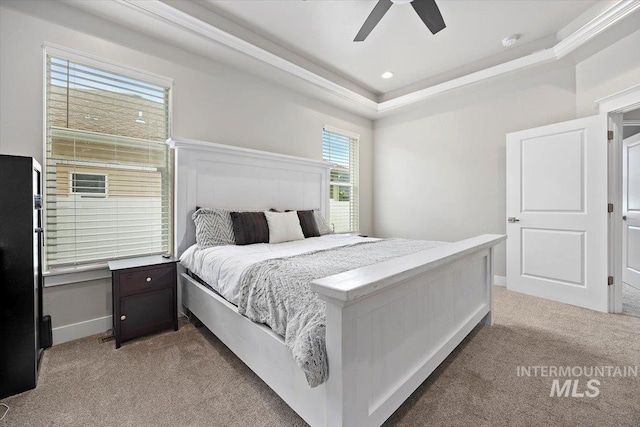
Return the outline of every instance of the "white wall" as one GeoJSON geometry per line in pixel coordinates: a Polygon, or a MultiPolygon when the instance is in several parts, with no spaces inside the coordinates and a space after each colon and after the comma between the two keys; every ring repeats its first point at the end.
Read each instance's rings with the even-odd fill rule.
{"type": "Polygon", "coordinates": [[[598,113],[595,101],[602,98],[633,86],[640,84],[640,29],[588,58],[576,65],[576,104],[578,117],[583,117],[598,113]]]}
{"type": "MultiPolygon", "coordinates": [[[[43,56],[42,45],[45,41],[88,53],[118,63],[138,68],[174,79],[173,135],[186,138],[199,139],[318,159],[322,159],[322,127],[326,124],[360,134],[360,223],[362,231],[368,234],[372,232],[372,180],[371,175],[372,153],[372,122],[310,98],[298,94],[219,63],[194,55],[56,2],[31,2],[3,3],[0,9],[0,153],[31,156],[43,162],[43,56]]],[[[103,271],[102,279],[48,288],[45,292],[44,312],[51,315],[54,328],[111,315],[111,289],[107,273],[103,271]]],[[[104,328],[105,321],[101,320],[86,325],[104,328]]]]}
{"type": "MultiPolygon", "coordinates": [[[[374,233],[378,236],[396,236],[448,241],[454,241],[486,233],[505,233],[505,133],[574,118],[575,112],[575,83],[573,66],[553,71],[538,69],[516,75],[484,89],[448,97],[444,100],[433,102],[428,106],[382,120],[376,121],[374,136],[374,233]]],[[[504,245],[498,248],[495,274],[505,276],[504,245]]]]}

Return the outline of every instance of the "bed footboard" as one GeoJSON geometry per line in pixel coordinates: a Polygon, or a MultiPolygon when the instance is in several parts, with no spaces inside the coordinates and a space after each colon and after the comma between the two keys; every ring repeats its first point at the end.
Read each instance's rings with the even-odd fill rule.
{"type": "Polygon", "coordinates": [[[492,323],[492,297],[491,292],[493,247],[507,237],[500,235],[483,235],[441,247],[398,258],[317,280],[310,285],[326,303],[326,345],[330,370],[326,388],[326,426],[380,426],[460,343],[479,322],[492,323]]]}

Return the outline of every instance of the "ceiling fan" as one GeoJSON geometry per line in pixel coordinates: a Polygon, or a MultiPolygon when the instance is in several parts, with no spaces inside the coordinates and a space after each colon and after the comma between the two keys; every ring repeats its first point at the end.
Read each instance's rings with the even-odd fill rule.
{"type": "Polygon", "coordinates": [[[364,41],[369,34],[382,18],[393,4],[405,4],[410,3],[420,18],[433,34],[435,34],[445,28],[446,26],[435,0],[379,0],[355,38],[354,42],[364,41]]]}

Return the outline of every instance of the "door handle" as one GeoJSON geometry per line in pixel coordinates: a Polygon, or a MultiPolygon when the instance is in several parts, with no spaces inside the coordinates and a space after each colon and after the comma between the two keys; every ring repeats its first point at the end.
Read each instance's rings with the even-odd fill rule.
{"type": "Polygon", "coordinates": [[[521,221],[518,218],[514,217],[509,217],[508,220],[509,223],[515,223],[521,221]]]}
{"type": "Polygon", "coordinates": [[[626,221],[627,220],[627,216],[625,215],[622,217],[623,221],[626,221]]]}

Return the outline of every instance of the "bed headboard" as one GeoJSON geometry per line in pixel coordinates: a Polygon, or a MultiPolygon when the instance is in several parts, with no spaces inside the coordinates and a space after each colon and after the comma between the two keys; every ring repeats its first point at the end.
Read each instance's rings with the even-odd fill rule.
{"type": "Polygon", "coordinates": [[[262,151],[208,142],[183,139],[170,139],[166,142],[174,149],[175,178],[174,209],[175,232],[174,239],[174,255],[179,256],[191,245],[195,243],[195,227],[191,217],[197,206],[234,208],[246,210],[291,209],[320,209],[324,216],[328,216],[329,196],[329,172],[332,166],[327,162],[262,151]]]}

